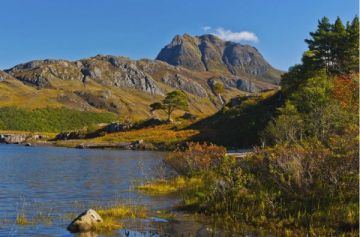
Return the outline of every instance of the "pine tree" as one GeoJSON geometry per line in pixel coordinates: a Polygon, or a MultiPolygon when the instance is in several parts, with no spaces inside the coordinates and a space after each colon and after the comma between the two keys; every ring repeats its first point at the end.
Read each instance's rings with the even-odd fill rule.
{"type": "Polygon", "coordinates": [[[330,38],[331,46],[331,60],[332,64],[330,65],[329,70],[332,74],[340,74],[344,73],[348,59],[347,59],[345,51],[348,46],[348,39],[346,30],[344,25],[339,17],[338,16],[333,26],[332,27],[330,38]]]}
{"type": "Polygon", "coordinates": [[[348,33],[348,38],[347,42],[348,42],[345,52],[346,56],[348,60],[346,67],[347,72],[359,72],[359,18],[357,15],[350,24],[348,22],[346,29],[347,35],[348,33]]]}
{"type": "Polygon", "coordinates": [[[328,18],[327,17],[323,17],[318,23],[318,27],[317,31],[309,33],[312,38],[313,39],[306,39],[305,41],[308,45],[309,46],[309,50],[313,52],[315,61],[315,67],[319,68],[323,68],[325,67],[327,71],[332,64],[331,58],[332,60],[331,49],[331,40],[330,42],[331,28],[332,28],[328,18]]]}

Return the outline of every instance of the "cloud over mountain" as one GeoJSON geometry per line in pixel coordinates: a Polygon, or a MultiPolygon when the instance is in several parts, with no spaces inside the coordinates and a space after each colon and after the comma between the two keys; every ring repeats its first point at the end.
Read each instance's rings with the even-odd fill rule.
{"type": "MultiPolygon", "coordinates": [[[[230,30],[225,29],[221,27],[220,27],[215,30],[216,31],[211,33],[214,35],[225,41],[230,41],[234,42],[247,41],[258,42],[259,40],[255,33],[247,31],[234,32],[230,30]]],[[[212,28],[208,26],[203,28],[205,32],[206,31],[208,31],[212,28]]]]}

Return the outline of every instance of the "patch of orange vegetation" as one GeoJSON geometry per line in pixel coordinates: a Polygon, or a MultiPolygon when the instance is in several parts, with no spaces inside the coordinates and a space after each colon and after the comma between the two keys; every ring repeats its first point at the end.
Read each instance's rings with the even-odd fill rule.
{"type": "Polygon", "coordinates": [[[170,124],[165,124],[167,125],[162,125],[154,127],[145,128],[141,129],[115,133],[105,135],[105,136],[94,139],[99,141],[116,142],[129,142],[137,140],[143,140],[150,143],[175,143],[188,140],[192,136],[199,134],[199,131],[195,130],[187,130],[178,128],[176,125],[170,124]]]}
{"type": "Polygon", "coordinates": [[[338,76],[334,81],[332,91],[333,97],[339,101],[343,107],[358,110],[359,84],[359,75],[357,74],[351,74],[353,75],[348,75],[338,76]]]}

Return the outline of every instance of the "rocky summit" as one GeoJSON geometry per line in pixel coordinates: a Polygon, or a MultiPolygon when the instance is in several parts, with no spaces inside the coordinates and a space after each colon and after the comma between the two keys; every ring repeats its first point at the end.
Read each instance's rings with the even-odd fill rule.
{"type": "Polygon", "coordinates": [[[29,108],[48,107],[65,107],[82,111],[108,111],[131,117],[143,118],[151,116],[148,105],[159,100],[167,93],[176,89],[184,91],[190,101],[190,113],[200,115],[205,115],[215,112],[222,106],[212,87],[219,82],[223,84],[225,90],[221,97],[229,101],[232,97],[277,88],[280,78],[280,72],[267,63],[258,51],[253,47],[229,42],[225,42],[212,35],[207,35],[195,37],[185,34],[174,38],[171,43],[162,49],[156,60],[145,59],[137,60],[132,60],[126,57],[106,55],[98,55],[94,57],[73,61],[51,59],[30,61],[0,72],[0,106],[17,106],[29,108]]]}
{"type": "Polygon", "coordinates": [[[227,41],[223,41],[219,38],[213,35],[205,35],[193,37],[187,34],[182,35],[184,36],[176,35],[170,43],[161,50],[156,59],[166,62],[172,65],[179,66],[198,71],[208,71],[228,73],[232,75],[240,77],[240,79],[253,79],[278,84],[280,79],[281,71],[274,69],[264,58],[255,47],[227,41]]]}

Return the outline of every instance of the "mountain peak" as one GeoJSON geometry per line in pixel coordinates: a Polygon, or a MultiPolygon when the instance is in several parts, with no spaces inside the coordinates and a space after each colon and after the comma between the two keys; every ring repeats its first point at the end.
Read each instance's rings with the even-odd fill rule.
{"type": "Polygon", "coordinates": [[[224,41],[215,35],[209,34],[198,36],[192,36],[186,33],[183,35],[177,35],[172,39],[171,43],[167,45],[161,50],[156,59],[163,61],[175,66],[181,66],[189,69],[199,71],[216,71],[243,77],[254,78],[274,83],[279,83],[281,72],[273,68],[263,57],[256,48],[249,45],[244,45],[228,41],[224,41]]]}

